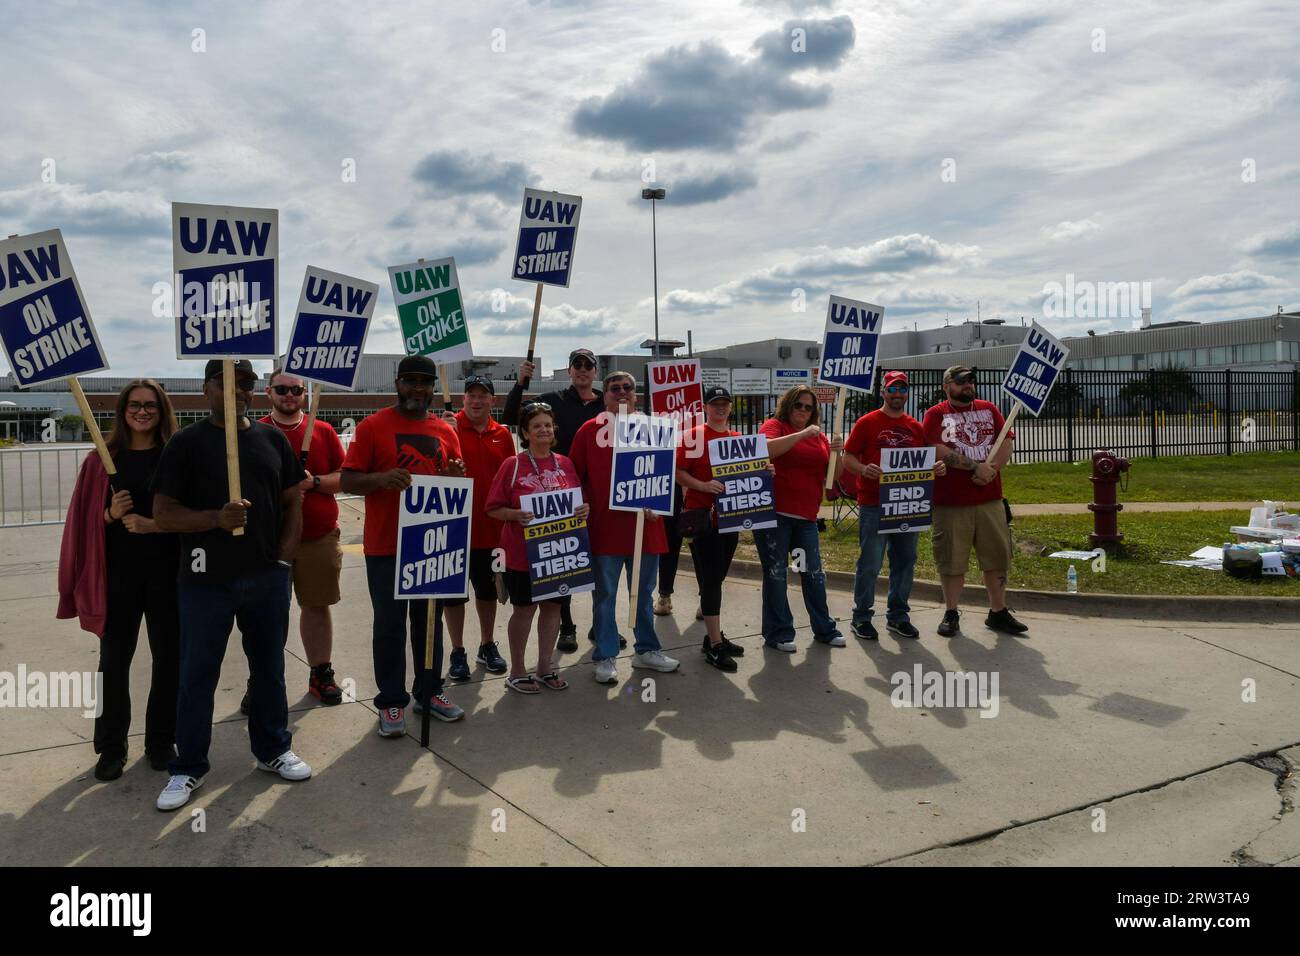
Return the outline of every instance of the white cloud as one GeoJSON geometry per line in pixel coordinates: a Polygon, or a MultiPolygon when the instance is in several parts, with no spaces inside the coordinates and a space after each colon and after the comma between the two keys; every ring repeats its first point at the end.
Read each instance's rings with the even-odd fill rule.
{"type": "Polygon", "coordinates": [[[1044,226],[1041,231],[1044,237],[1054,242],[1071,241],[1086,238],[1093,235],[1101,230],[1101,225],[1092,218],[1075,221],[1064,220],[1053,226],[1044,226]]]}
{"type": "Polygon", "coordinates": [[[1287,284],[1277,277],[1265,275],[1250,270],[1240,270],[1235,272],[1213,275],[1205,275],[1186,281],[1172,292],[1174,298],[1283,287],[1287,284]]]}

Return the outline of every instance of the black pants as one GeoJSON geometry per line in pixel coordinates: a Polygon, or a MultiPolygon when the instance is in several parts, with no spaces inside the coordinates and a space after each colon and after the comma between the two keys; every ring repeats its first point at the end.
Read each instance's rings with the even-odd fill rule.
{"type": "Polygon", "coordinates": [[[673,594],[679,562],[680,550],[683,539],[678,532],[678,522],[683,506],[683,494],[681,484],[675,484],[673,517],[665,520],[665,527],[668,551],[660,557],[658,577],[658,593],[662,596],[669,596],[673,594]]]}
{"type": "Polygon", "coordinates": [[[690,539],[690,549],[699,590],[701,610],[705,616],[716,616],[720,613],[723,582],[727,575],[738,543],[739,533],[719,534],[715,529],[710,529],[690,539]]]}
{"type": "Polygon", "coordinates": [[[132,565],[135,576],[109,573],[106,626],[101,641],[100,670],[103,674],[102,711],[94,725],[94,750],[98,754],[125,758],[131,718],[130,671],[143,618],[152,659],[152,673],[145,720],[145,750],[170,753],[175,735],[179,673],[179,623],[174,565],[162,573],[146,566],[132,565]]]}

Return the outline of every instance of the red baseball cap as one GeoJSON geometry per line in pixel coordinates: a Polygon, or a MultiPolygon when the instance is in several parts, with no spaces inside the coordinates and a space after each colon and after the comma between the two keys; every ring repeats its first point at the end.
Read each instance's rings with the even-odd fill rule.
{"type": "Polygon", "coordinates": [[[883,378],[883,387],[888,387],[895,384],[910,385],[906,372],[894,370],[886,372],[883,378]]]}

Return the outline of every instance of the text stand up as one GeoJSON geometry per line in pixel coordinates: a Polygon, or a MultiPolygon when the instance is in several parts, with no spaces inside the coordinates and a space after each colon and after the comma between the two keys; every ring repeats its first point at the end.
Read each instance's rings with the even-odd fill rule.
{"type": "MultiPolygon", "coordinates": [[[[236,385],[233,358],[225,357],[222,361],[223,414],[225,427],[226,455],[229,500],[237,502],[242,500],[238,450],[238,429],[239,423],[236,413],[235,395],[236,385]]],[[[233,536],[241,536],[244,532],[243,527],[236,527],[230,531],[233,536]]]]}

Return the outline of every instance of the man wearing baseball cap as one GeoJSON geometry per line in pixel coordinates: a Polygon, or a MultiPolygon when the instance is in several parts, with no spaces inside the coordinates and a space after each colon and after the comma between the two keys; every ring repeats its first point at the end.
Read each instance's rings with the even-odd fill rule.
{"type": "Polygon", "coordinates": [[[222,359],[212,359],[205,366],[203,390],[211,415],[177,433],[165,446],[153,480],[153,516],[159,531],[180,534],[182,560],[176,589],[180,623],[180,667],[176,727],[177,753],[168,766],[171,777],[155,803],[160,810],[174,810],[185,804],[207,775],[215,692],[232,626],[237,620],[250,673],[248,735],[258,769],[278,774],[286,780],[306,780],[313,771],[291,748],[283,661],[288,629],[291,567],[300,541],[302,518],[300,483],[306,475],[288,441],[277,428],[246,417],[258,377],[248,359],[233,362],[234,383],[225,380],[222,359]],[[241,499],[230,501],[227,473],[226,428],[236,428],[241,499]],[[235,389],[235,422],[225,420],[225,390],[235,389]]]}
{"type": "MultiPolygon", "coordinates": [[[[475,661],[492,674],[505,673],[508,668],[492,638],[497,608],[497,573],[494,567],[494,555],[500,544],[502,523],[487,516],[486,505],[489,490],[502,462],[515,455],[515,444],[509,429],[493,420],[491,413],[495,392],[493,382],[483,375],[473,375],[465,381],[462,408],[455,414],[454,423],[464,462],[465,476],[473,479],[473,514],[469,574],[479,626],[480,642],[475,661]]],[[[446,675],[454,681],[468,680],[471,675],[464,639],[467,598],[444,600],[444,615],[453,646],[446,675]]]]}
{"type": "MultiPolygon", "coordinates": [[[[880,509],[879,502],[881,450],[885,448],[924,447],[927,443],[921,424],[905,411],[910,392],[908,376],[903,371],[887,371],[882,380],[882,406],[858,419],[844,445],[846,469],[859,476],[858,487],[860,552],[855,571],[854,606],[851,628],[855,636],[864,640],[878,640],[878,632],[872,622],[876,583],[888,550],[890,565],[886,620],[888,630],[899,637],[917,639],[920,633],[910,621],[909,598],[913,582],[918,533],[879,534],[880,509]]],[[[945,474],[944,463],[936,462],[935,475],[945,474]]]]}
{"type": "Polygon", "coordinates": [[[927,443],[935,444],[939,458],[947,464],[947,474],[935,482],[935,503],[931,541],[947,608],[937,633],[948,638],[960,633],[959,600],[971,551],[974,547],[988,593],[990,609],[984,624],[989,628],[1013,635],[1023,634],[1028,628],[1012,616],[1006,605],[1006,583],[1012,556],[1011,532],[1007,522],[999,473],[1013,455],[1014,431],[1009,432],[996,456],[990,457],[991,448],[1005,421],[995,404],[975,398],[976,384],[973,369],[959,365],[946,369],[942,385],[948,399],[930,408],[922,419],[927,443]]]}
{"type": "MultiPolygon", "coordinates": [[[[571,382],[569,387],[539,395],[534,401],[551,406],[555,428],[555,452],[569,457],[573,439],[580,427],[603,411],[604,405],[601,391],[593,387],[598,365],[591,349],[580,347],[570,352],[567,369],[571,382]]],[[[507,426],[517,426],[526,385],[536,370],[533,362],[523,361],[521,365],[517,381],[506,398],[500,422],[507,426]]],[[[556,648],[563,652],[575,652],[578,648],[576,637],[577,631],[571,615],[571,596],[561,598],[561,625],[556,648]]]]}

